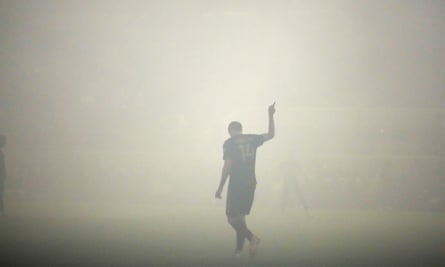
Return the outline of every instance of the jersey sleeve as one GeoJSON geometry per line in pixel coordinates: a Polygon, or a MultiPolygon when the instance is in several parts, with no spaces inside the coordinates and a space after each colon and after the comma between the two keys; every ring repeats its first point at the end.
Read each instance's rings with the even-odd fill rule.
{"type": "Polygon", "coordinates": [[[264,139],[263,135],[254,135],[253,141],[255,146],[255,147],[259,147],[260,146],[264,143],[264,139]]]}

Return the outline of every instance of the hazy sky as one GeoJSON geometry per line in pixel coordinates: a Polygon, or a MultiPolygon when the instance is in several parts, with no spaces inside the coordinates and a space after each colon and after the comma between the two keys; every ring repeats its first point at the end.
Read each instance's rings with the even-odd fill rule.
{"type": "Polygon", "coordinates": [[[59,153],[76,150],[81,155],[98,151],[113,151],[101,158],[112,158],[120,164],[138,161],[142,165],[163,166],[166,172],[172,172],[172,168],[180,166],[188,170],[208,164],[208,174],[216,186],[220,171],[222,143],[227,136],[226,127],[230,120],[241,120],[247,132],[263,133],[267,130],[267,105],[277,102],[277,145],[259,153],[280,153],[293,139],[278,139],[280,135],[292,138],[292,130],[302,122],[320,118],[322,125],[353,124],[360,120],[346,110],[329,117],[329,108],[366,108],[365,118],[370,118],[370,107],[379,109],[377,118],[386,117],[381,108],[445,108],[445,3],[439,0],[413,1],[400,0],[378,1],[154,1],[14,1],[0,0],[0,131],[8,136],[10,150],[19,147],[30,152],[49,147],[59,153]]]}

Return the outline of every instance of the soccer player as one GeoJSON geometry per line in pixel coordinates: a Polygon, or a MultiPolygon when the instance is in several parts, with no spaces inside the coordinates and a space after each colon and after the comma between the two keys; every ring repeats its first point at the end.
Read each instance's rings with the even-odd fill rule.
{"type": "Polygon", "coordinates": [[[231,122],[228,127],[230,138],[226,140],[223,146],[223,156],[224,162],[219,186],[214,197],[220,199],[226,180],[230,176],[228,187],[226,205],[226,213],[229,224],[233,227],[236,232],[236,247],[234,257],[240,257],[244,244],[246,238],[250,243],[250,257],[255,255],[260,239],[251,232],[246,226],[245,216],[249,214],[252,206],[256,184],[255,167],[256,149],[265,142],[273,138],[275,134],[274,114],[275,112],[275,103],[268,107],[269,121],[268,133],[260,135],[248,134],[243,134],[241,123],[236,121],[231,122]]]}
{"type": "Polygon", "coordinates": [[[6,177],[6,170],[4,157],[3,152],[1,149],[5,146],[6,142],[6,136],[0,134],[0,216],[3,216],[4,214],[3,198],[4,190],[4,185],[6,177]]]}

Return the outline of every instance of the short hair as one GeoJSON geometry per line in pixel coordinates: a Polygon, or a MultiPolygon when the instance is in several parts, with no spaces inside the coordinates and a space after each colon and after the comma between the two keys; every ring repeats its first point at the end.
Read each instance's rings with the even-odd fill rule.
{"type": "Polygon", "coordinates": [[[242,124],[240,122],[236,121],[233,121],[229,124],[228,129],[229,133],[232,130],[238,131],[242,132],[242,124]]]}

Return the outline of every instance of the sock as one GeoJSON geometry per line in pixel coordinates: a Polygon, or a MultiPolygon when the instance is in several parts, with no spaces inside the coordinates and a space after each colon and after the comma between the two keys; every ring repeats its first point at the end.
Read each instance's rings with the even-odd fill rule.
{"type": "Polygon", "coordinates": [[[244,220],[240,222],[242,226],[244,235],[245,239],[246,237],[250,242],[253,236],[252,232],[247,228],[247,225],[245,221],[244,220]]]}
{"type": "Polygon", "coordinates": [[[241,251],[244,245],[244,244],[246,237],[249,241],[251,240],[253,235],[249,229],[248,229],[245,221],[243,220],[239,220],[241,221],[238,221],[231,223],[232,227],[235,229],[236,233],[237,240],[236,245],[236,249],[239,251],[241,251]]]}
{"type": "Polygon", "coordinates": [[[244,234],[237,230],[236,233],[236,251],[242,251],[244,245],[245,239],[244,234]]]}

